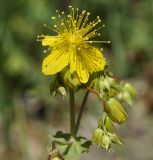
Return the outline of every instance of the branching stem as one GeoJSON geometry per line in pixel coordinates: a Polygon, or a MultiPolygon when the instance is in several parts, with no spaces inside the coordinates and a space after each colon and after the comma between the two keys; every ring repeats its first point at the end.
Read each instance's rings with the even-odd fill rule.
{"type": "MultiPolygon", "coordinates": [[[[86,87],[88,91],[93,93],[99,97],[100,97],[100,93],[91,88],[87,86],[88,87],[86,87]]],[[[105,111],[106,105],[106,101],[105,100],[101,98],[102,100],[102,104],[104,112],[105,111]]]]}
{"type": "Polygon", "coordinates": [[[75,139],[76,135],[75,122],[75,99],[74,90],[71,88],[69,88],[70,98],[70,132],[71,136],[75,139]]]}
{"type": "Polygon", "coordinates": [[[80,110],[77,120],[76,125],[76,134],[77,134],[80,124],[80,123],[83,113],[85,105],[86,104],[89,93],[89,91],[87,91],[84,97],[80,110]]]}

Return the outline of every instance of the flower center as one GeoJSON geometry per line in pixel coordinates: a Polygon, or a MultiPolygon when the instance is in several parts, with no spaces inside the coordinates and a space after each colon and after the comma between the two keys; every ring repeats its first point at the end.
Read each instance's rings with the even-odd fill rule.
{"type": "Polygon", "coordinates": [[[73,46],[71,47],[75,49],[81,42],[81,38],[78,37],[80,36],[76,33],[67,33],[65,36],[70,46],[73,46]]]}

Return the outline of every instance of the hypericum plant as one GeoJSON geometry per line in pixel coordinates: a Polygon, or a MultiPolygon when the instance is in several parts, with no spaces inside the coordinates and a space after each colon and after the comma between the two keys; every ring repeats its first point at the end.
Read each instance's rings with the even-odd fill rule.
{"type": "Polygon", "coordinates": [[[123,108],[122,104],[132,105],[132,99],[136,96],[136,92],[130,84],[119,80],[108,70],[108,66],[102,52],[99,48],[91,46],[94,43],[111,43],[108,41],[96,41],[92,39],[101,35],[97,32],[105,25],[100,25],[101,21],[100,17],[98,16],[91,22],[88,20],[90,13],[85,11],[80,12],[78,8],[76,10],[69,5],[70,12],[68,15],[63,12],[60,13],[57,9],[57,16],[51,18],[56,24],[52,27],[48,27],[58,34],[55,36],[43,35],[38,37],[38,41],[41,41],[43,46],[48,46],[47,52],[49,55],[43,60],[42,67],[42,71],[44,75],[52,75],[57,74],[54,82],[51,86],[51,92],[55,95],[58,93],[66,97],[67,92],[69,92],[70,108],[70,133],[63,133],[60,131],[55,134],[50,140],[48,147],[49,151],[48,156],[48,160],[78,160],[83,152],[87,152],[91,144],[95,143],[99,147],[104,148],[109,151],[112,143],[123,144],[122,140],[118,136],[115,130],[114,123],[122,124],[127,119],[127,114],[123,108]],[[96,94],[102,102],[103,106],[102,114],[99,118],[97,127],[94,131],[92,141],[84,137],[77,136],[79,125],[88,96],[90,92],[96,94]],[[87,92],[86,93],[77,118],[75,118],[75,92],[82,89],[87,92]]]}

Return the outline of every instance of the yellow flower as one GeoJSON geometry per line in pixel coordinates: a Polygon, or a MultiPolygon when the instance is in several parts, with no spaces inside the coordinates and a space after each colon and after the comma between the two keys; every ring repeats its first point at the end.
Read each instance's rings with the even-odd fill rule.
{"type": "Polygon", "coordinates": [[[69,66],[71,74],[75,73],[78,77],[81,83],[86,83],[88,80],[91,73],[100,71],[104,70],[105,65],[106,63],[104,58],[100,50],[100,49],[91,46],[90,44],[93,43],[99,43],[104,42],[109,43],[109,40],[108,42],[104,41],[94,41],[89,39],[96,37],[101,35],[96,31],[99,29],[104,26],[105,25],[103,25],[96,30],[95,26],[101,22],[101,21],[98,15],[94,21],[88,23],[88,18],[90,14],[89,12],[83,11],[79,15],[79,8],[75,9],[70,6],[70,13],[71,14],[67,15],[63,12],[61,14],[57,11],[57,15],[56,17],[52,17],[52,20],[56,21],[56,25],[52,28],[48,27],[57,33],[57,35],[56,36],[52,36],[46,35],[39,36],[39,40],[42,41],[42,45],[44,46],[48,46],[50,50],[50,54],[43,60],[42,67],[42,72],[46,75],[52,75],[57,73],[61,71],[64,67],[69,66]]]}

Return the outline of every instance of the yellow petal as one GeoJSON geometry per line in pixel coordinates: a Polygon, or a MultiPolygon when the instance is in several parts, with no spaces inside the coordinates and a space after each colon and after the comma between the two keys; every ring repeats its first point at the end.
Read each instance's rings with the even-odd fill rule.
{"type": "Polygon", "coordinates": [[[81,58],[77,52],[77,49],[75,48],[71,48],[70,51],[70,69],[71,73],[72,73],[76,72],[79,78],[80,82],[85,83],[87,82],[89,78],[89,74],[84,63],[80,58],[81,58]]]}
{"type": "Polygon", "coordinates": [[[85,47],[82,47],[79,54],[80,54],[82,60],[85,64],[85,65],[90,73],[95,72],[101,71],[104,70],[104,69],[106,62],[101,52],[101,51],[96,48],[89,46],[85,47]]]}
{"type": "Polygon", "coordinates": [[[70,69],[71,73],[73,73],[77,71],[77,67],[76,69],[77,65],[75,64],[77,64],[77,60],[78,58],[77,57],[76,50],[75,50],[71,48],[70,49],[70,69]]]}
{"type": "Polygon", "coordinates": [[[69,59],[69,52],[63,52],[58,50],[54,50],[52,53],[45,58],[42,64],[42,73],[43,71],[44,75],[48,75],[52,74],[51,75],[56,73],[60,71],[66,66],[68,65],[69,59]]]}
{"type": "Polygon", "coordinates": [[[57,40],[58,42],[58,40],[57,36],[45,36],[43,40],[42,41],[42,45],[45,46],[50,45],[48,46],[53,46],[53,45],[57,40]]]}
{"type": "Polygon", "coordinates": [[[77,73],[81,82],[83,83],[87,83],[87,82],[89,78],[89,73],[87,69],[85,68],[84,63],[83,63],[80,61],[78,61],[77,66],[77,73]]]}

